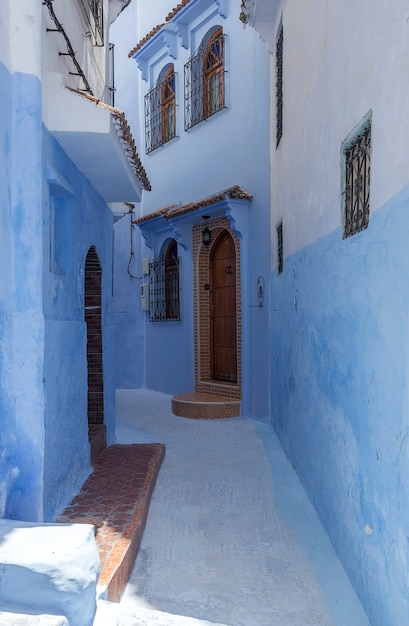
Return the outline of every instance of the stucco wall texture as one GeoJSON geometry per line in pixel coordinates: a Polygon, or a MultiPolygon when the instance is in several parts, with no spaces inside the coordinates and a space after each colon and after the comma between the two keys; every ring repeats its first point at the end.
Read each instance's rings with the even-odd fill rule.
{"type": "MultiPolygon", "coordinates": [[[[107,366],[113,357],[113,334],[108,311],[112,288],[112,213],[107,205],[73,164],[42,124],[41,85],[37,77],[20,73],[11,74],[0,64],[0,83],[5,86],[1,98],[5,106],[0,133],[3,148],[0,152],[2,179],[1,192],[3,280],[0,289],[0,314],[2,321],[0,333],[1,370],[0,374],[2,419],[1,450],[0,512],[2,517],[35,521],[51,521],[78,489],[90,471],[87,414],[87,381],[86,326],[84,318],[84,268],[86,255],[92,244],[96,247],[103,270],[102,287],[103,358],[107,366]]],[[[105,417],[109,442],[114,439],[115,400],[112,376],[107,372],[105,376],[105,417]]]]}
{"type": "MultiPolygon", "coordinates": [[[[363,603],[372,626],[399,625],[407,621],[409,599],[407,594],[409,517],[407,493],[409,462],[408,361],[409,267],[407,244],[409,186],[408,181],[407,119],[403,103],[407,100],[408,6],[397,0],[386,6],[381,2],[371,3],[370,14],[366,3],[313,1],[306,6],[301,1],[282,2],[277,17],[284,29],[283,76],[283,136],[277,150],[272,124],[271,175],[272,270],[271,277],[271,396],[272,420],[291,462],[296,468],[363,603]],[[369,113],[372,117],[369,228],[344,240],[342,144],[359,126],[369,113]],[[278,276],[275,226],[283,219],[284,271],[278,276]]],[[[274,86],[275,58],[272,54],[271,73],[274,86]]],[[[277,115],[272,101],[272,120],[277,115]]]]}

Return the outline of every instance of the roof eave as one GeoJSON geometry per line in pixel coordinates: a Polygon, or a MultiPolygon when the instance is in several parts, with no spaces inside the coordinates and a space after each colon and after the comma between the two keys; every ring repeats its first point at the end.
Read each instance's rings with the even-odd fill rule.
{"type": "Polygon", "coordinates": [[[133,148],[134,144],[127,135],[128,129],[123,113],[107,106],[100,106],[64,88],[59,85],[50,91],[52,98],[46,99],[43,111],[45,125],[75,165],[90,182],[106,202],[140,202],[143,189],[150,190],[150,185],[136,152],[133,148]]]}

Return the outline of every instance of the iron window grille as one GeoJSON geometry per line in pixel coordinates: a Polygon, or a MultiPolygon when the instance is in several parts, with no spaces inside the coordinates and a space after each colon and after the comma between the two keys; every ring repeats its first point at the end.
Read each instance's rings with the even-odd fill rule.
{"type": "Polygon", "coordinates": [[[155,259],[149,264],[150,286],[149,292],[150,298],[150,321],[154,322],[163,321],[180,321],[179,273],[180,260],[177,256],[177,246],[176,242],[172,242],[164,256],[155,259]]]}
{"type": "Polygon", "coordinates": [[[283,271],[284,256],[283,253],[283,223],[281,222],[276,226],[277,244],[277,271],[280,275],[283,271]]]}
{"type": "Polygon", "coordinates": [[[371,144],[371,121],[369,118],[365,123],[360,133],[351,141],[344,146],[343,151],[345,168],[344,189],[344,230],[343,239],[351,236],[367,228],[369,223],[370,170],[371,144]]]}
{"type": "Polygon", "coordinates": [[[199,51],[185,64],[184,71],[185,105],[184,109],[185,131],[189,129],[223,109],[225,105],[225,76],[224,62],[225,36],[220,28],[211,38],[207,44],[200,46],[199,51]]]}
{"type": "Polygon", "coordinates": [[[175,73],[172,67],[166,74],[163,80],[159,81],[154,88],[147,93],[145,97],[145,131],[146,153],[148,154],[159,147],[176,137],[176,108],[175,85],[175,73]]]}
{"type": "Polygon", "coordinates": [[[283,132],[283,27],[281,23],[276,42],[276,148],[278,148],[283,132]]]}
{"type": "Polygon", "coordinates": [[[96,28],[101,38],[102,46],[104,41],[103,22],[103,0],[87,0],[92,16],[93,16],[96,28]]]}

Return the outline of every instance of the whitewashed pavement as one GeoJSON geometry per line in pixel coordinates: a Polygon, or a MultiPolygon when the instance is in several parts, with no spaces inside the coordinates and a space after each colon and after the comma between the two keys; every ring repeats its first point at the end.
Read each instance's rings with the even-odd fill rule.
{"type": "Polygon", "coordinates": [[[166,453],[152,498],[147,524],[131,578],[120,604],[100,602],[94,626],[207,626],[211,624],[231,626],[370,626],[368,621],[327,536],[294,471],[269,425],[241,418],[221,420],[191,420],[171,414],[171,396],[147,390],[118,390],[117,395],[117,438],[119,443],[159,441],[166,444],[166,453]]]}

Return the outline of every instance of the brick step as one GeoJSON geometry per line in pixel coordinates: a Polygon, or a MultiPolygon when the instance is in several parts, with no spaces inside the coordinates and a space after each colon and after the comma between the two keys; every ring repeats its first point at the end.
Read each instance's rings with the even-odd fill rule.
{"type": "Polygon", "coordinates": [[[95,537],[101,560],[101,571],[98,582],[100,596],[112,602],[119,602],[129,579],[145,526],[151,497],[165,452],[164,444],[142,444],[111,445],[100,453],[95,462],[94,470],[70,505],[65,509],[57,521],[64,523],[82,523],[93,524],[95,531],[95,537]]]}
{"type": "Polygon", "coordinates": [[[189,418],[202,419],[220,419],[240,416],[240,409],[241,405],[240,400],[234,399],[212,394],[199,392],[189,392],[187,393],[179,394],[172,397],[172,412],[176,415],[189,418]]]}

